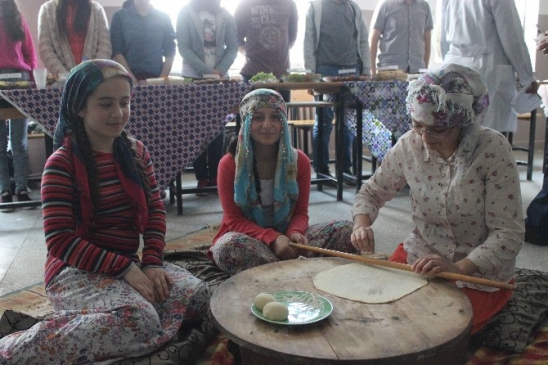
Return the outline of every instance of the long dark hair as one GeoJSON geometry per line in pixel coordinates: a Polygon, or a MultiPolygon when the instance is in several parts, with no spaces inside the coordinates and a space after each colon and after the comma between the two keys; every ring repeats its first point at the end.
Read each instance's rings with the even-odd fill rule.
{"type": "Polygon", "coordinates": [[[60,34],[66,37],[69,31],[72,31],[80,35],[85,35],[87,32],[89,22],[91,15],[92,7],[91,0],[78,0],[74,1],[75,10],[72,22],[72,29],[67,29],[68,13],[69,4],[72,0],[59,0],[59,2],[56,11],[57,26],[60,34]]]}
{"type": "Polygon", "coordinates": [[[25,40],[25,32],[22,24],[22,20],[21,15],[16,4],[14,0],[0,0],[0,8],[5,29],[7,34],[10,39],[16,42],[25,40]]]}
{"type": "MultiPolygon", "coordinates": [[[[94,205],[99,202],[100,198],[99,189],[100,191],[98,177],[99,173],[95,161],[93,157],[94,155],[91,143],[82,123],[77,123],[72,133],[72,137],[79,146],[82,152],[83,159],[88,177],[91,199],[94,205]]],[[[120,142],[128,145],[130,149],[137,168],[138,173],[141,180],[147,204],[150,200],[152,191],[149,179],[146,173],[146,167],[137,152],[135,146],[127,132],[123,131],[121,135],[122,138],[120,142]]]]}
{"type": "MultiPolygon", "coordinates": [[[[132,80],[123,67],[114,61],[110,60],[93,60],[84,62],[72,69],[64,88],[61,104],[59,121],[58,125],[63,135],[67,128],[72,131],[70,137],[79,147],[84,165],[88,176],[89,188],[93,204],[99,202],[99,187],[98,172],[91,143],[85,130],[84,121],[79,114],[85,107],[90,96],[105,79],[103,68],[110,67],[117,71],[117,76],[109,77],[125,77],[132,89],[132,80]]],[[[123,131],[119,139],[114,143],[125,143],[131,151],[144,191],[148,204],[152,191],[150,180],[146,172],[146,167],[139,153],[136,149],[136,145],[127,133],[123,131]]]]}

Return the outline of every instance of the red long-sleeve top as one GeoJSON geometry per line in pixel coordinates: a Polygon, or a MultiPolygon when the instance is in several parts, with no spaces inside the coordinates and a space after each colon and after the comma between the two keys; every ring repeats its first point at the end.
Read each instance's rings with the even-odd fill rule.
{"type": "MultiPolygon", "coordinates": [[[[115,162],[112,154],[94,152],[98,173],[98,180],[100,184],[100,196],[93,226],[86,229],[85,237],[77,236],[77,211],[79,204],[74,168],[69,153],[61,147],[48,158],[42,179],[42,196],[44,229],[48,254],[45,270],[45,286],[66,266],[71,266],[85,271],[106,274],[116,277],[122,277],[133,263],[140,261],[138,254],[140,243],[140,234],[136,228],[134,219],[135,211],[133,203],[123,189],[117,174],[115,162]]],[[[149,178],[153,193],[148,206],[148,220],[145,226],[143,235],[142,266],[162,266],[166,227],[164,206],[158,190],[149,154],[145,151],[146,174],[149,178]]]]}
{"type": "Polygon", "coordinates": [[[311,171],[310,160],[302,151],[298,150],[297,169],[297,181],[299,190],[297,203],[287,227],[286,232],[278,232],[271,228],[264,228],[258,225],[244,215],[242,209],[234,203],[234,190],[235,172],[236,168],[234,156],[227,154],[221,159],[218,169],[218,192],[223,211],[223,216],[221,225],[218,233],[214,239],[213,244],[223,235],[228,232],[236,232],[243,233],[249,236],[257,239],[269,245],[281,234],[288,236],[296,232],[304,235],[305,232],[308,227],[308,211],[311,180],[311,171]]]}

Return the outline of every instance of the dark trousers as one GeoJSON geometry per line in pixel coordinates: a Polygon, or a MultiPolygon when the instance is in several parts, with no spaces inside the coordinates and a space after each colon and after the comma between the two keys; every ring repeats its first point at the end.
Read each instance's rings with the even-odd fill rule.
{"type": "Polygon", "coordinates": [[[540,191],[527,208],[527,217],[525,221],[526,231],[526,240],[527,242],[539,245],[548,245],[548,167],[544,173],[543,185],[540,191]]]}
{"type": "Polygon", "coordinates": [[[194,162],[193,166],[195,174],[197,180],[204,179],[214,182],[216,182],[218,164],[223,155],[224,136],[223,132],[214,139],[198,157],[194,162]]]}

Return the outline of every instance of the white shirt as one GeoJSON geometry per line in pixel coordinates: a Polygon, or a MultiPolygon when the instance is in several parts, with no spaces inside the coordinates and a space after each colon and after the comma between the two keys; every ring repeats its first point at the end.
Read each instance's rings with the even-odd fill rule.
{"type": "MultiPolygon", "coordinates": [[[[437,153],[426,148],[420,136],[412,130],[403,135],[385,157],[373,176],[365,182],[356,197],[352,215],[365,214],[374,222],[383,204],[396,195],[407,183],[410,187],[411,203],[411,213],[415,228],[403,242],[409,265],[425,255],[437,253],[453,263],[465,258],[470,259],[478,268],[482,276],[494,280],[508,282],[513,276],[515,261],[523,242],[524,227],[519,176],[510,145],[504,136],[490,129],[471,126],[472,131],[464,135],[455,154],[447,162],[437,153]]],[[[458,282],[459,286],[467,286],[487,291],[496,289],[458,282]]]]}
{"type": "Polygon", "coordinates": [[[534,78],[530,56],[524,40],[523,30],[515,4],[513,0],[444,0],[442,4],[441,27],[441,48],[445,63],[458,63],[475,69],[484,75],[489,92],[491,104],[483,125],[502,132],[517,132],[517,114],[511,106],[511,102],[516,93],[516,73],[524,87],[528,87],[534,78]]]}
{"type": "Polygon", "coordinates": [[[208,11],[199,11],[198,16],[202,25],[203,36],[204,46],[204,61],[207,66],[214,69],[216,65],[216,22],[215,15],[208,11]]]}

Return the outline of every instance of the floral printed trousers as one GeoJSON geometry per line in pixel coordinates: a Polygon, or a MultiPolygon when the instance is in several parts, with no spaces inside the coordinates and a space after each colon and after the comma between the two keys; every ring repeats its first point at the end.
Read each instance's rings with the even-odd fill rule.
{"type": "MultiPolygon", "coordinates": [[[[261,265],[278,261],[279,260],[270,247],[261,241],[237,232],[228,232],[218,239],[210,250],[215,263],[224,271],[232,275],[234,275],[244,270],[261,265]]],[[[340,220],[327,223],[316,224],[309,226],[305,234],[309,241],[310,246],[350,253],[355,253],[356,251],[352,245],[350,240],[353,226],[352,222],[344,220],[340,220]]],[[[309,251],[301,253],[307,257],[314,257],[319,256],[319,254],[309,251]]]]}
{"type": "Polygon", "coordinates": [[[54,314],[25,331],[6,336],[0,340],[0,364],[58,364],[108,364],[124,358],[140,356],[156,350],[175,336],[181,327],[185,323],[199,320],[208,310],[210,293],[206,284],[182,268],[165,262],[163,267],[171,276],[174,282],[167,299],[156,306],[146,300],[124,280],[101,274],[91,273],[70,267],[64,269],[47,288],[48,297],[54,308],[54,314]]]}

